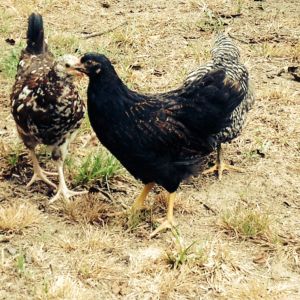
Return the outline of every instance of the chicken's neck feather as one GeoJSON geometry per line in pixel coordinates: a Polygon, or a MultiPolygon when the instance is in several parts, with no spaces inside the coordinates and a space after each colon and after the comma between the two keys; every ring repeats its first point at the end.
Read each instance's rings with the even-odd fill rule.
{"type": "Polygon", "coordinates": [[[123,81],[119,77],[113,67],[109,70],[103,70],[103,74],[99,74],[98,76],[94,76],[90,77],[89,86],[89,101],[93,102],[96,101],[98,106],[107,106],[111,107],[114,106],[118,106],[118,109],[125,109],[129,107],[133,104],[145,98],[146,96],[138,93],[129,89],[123,81]]]}

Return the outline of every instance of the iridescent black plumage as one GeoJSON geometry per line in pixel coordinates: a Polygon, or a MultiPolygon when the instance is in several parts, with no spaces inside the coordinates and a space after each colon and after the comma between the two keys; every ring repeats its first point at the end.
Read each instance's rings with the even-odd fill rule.
{"type": "MultiPolygon", "coordinates": [[[[33,160],[34,168],[34,176],[28,185],[31,185],[36,179],[41,179],[54,187],[56,186],[46,177],[47,172],[43,171],[38,164],[34,151],[35,147],[39,144],[43,144],[52,147],[52,156],[60,165],[59,169],[60,183],[59,190],[56,199],[60,192],[61,185],[65,186],[64,179],[61,178],[62,164],[66,154],[68,144],[79,127],[83,117],[85,108],[73,83],[72,78],[72,74],[68,72],[68,63],[73,63],[77,60],[73,56],[67,55],[55,60],[52,54],[48,51],[44,38],[43,20],[40,14],[31,14],[28,20],[27,43],[27,47],[22,51],[16,77],[11,96],[11,111],[17,125],[18,132],[25,145],[30,151],[33,160]]],[[[66,193],[62,195],[67,196],[66,193]]]]}

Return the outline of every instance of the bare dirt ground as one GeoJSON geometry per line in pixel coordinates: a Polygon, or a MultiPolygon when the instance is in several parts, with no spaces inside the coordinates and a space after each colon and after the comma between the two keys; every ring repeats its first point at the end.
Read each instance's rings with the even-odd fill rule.
{"type": "MultiPolygon", "coordinates": [[[[0,299],[300,299],[300,106],[299,83],[288,73],[277,74],[285,67],[299,66],[300,56],[300,10],[298,1],[196,0],[117,1],[33,0],[25,1],[9,0],[0,4],[0,153],[0,299]],[[53,192],[44,183],[38,183],[29,189],[24,188],[31,175],[31,163],[23,146],[18,139],[9,106],[9,97],[19,52],[24,45],[28,15],[33,11],[39,11],[43,16],[50,49],[57,55],[67,52],[81,54],[87,51],[97,51],[106,54],[113,62],[122,79],[135,89],[146,92],[155,92],[177,87],[189,72],[208,59],[214,32],[231,27],[230,33],[241,50],[242,58],[249,70],[256,99],[255,107],[249,114],[247,125],[239,138],[225,148],[225,159],[245,169],[245,173],[227,173],[220,182],[215,176],[194,178],[181,186],[175,208],[175,215],[179,224],[177,233],[168,231],[149,241],[148,236],[154,225],[153,218],[165,215],[164,195],[158,187],[148,199],[154,208],[134,224],[129,223],[125,214],[115,214],[131,204],[142,186],[125,171],[107,180],[88,181],[84,187],[93,192],[66,205],[62,200],[49,206],[48,201],[53,192]]],[[[67,165],[68,183],[73,184],[81,162],[90,153],[100,151],[99,145],[83,146],[91,131],[86,121],[70,150],[70,158],[67,165]]],[[[42,146],[39,157],[48,170],[55,168],[42,146]]],[[[85,100],[86,81],[82,80],[77,83],[85,100]]]]}

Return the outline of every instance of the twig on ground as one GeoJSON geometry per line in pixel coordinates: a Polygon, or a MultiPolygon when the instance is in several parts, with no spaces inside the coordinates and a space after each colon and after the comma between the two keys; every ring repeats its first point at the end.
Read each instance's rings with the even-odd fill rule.
{"type": "Polygon", "coordinates": [[[128,24],[128,22],[126,21],[118,25],[113,28],[100,32],[93,33],[85,36],[84,38],[87,39],[95,37],[104,35],[105,34],[109,33],[119,28],[120,27],[121,27],[128,24]]]}
{"type": "Polygon", "coordinates": [[[222,18],[229,19],[239,17],[243,15],[242,13],[228,14],[224,14],[222,13],[217,15],[222,18]]]}
{"type": "Polygon", "coordinates": [[[234,36],[230,33],[228,32],[229,37],[231,37],[233,39],[245,44],[249,44],[249,41],[248,41],[241,39],[238,38],[234,36]]]}
{"type": "Polygon", "coordinates": [[[205,203],[201,201],[200,203],[203,205],[206,210],[210,211],[215,215],[217,215],[217,211],[209,206],[205,203]]]}

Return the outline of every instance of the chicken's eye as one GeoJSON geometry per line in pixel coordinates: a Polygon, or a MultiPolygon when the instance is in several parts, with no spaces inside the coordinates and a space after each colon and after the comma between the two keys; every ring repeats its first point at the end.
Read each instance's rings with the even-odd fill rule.
{"type": "Polygon", "coordinates": [[[66,68],[70,68],[72,66],[68,63],[66,63],[65,66],[66,68]]]}

